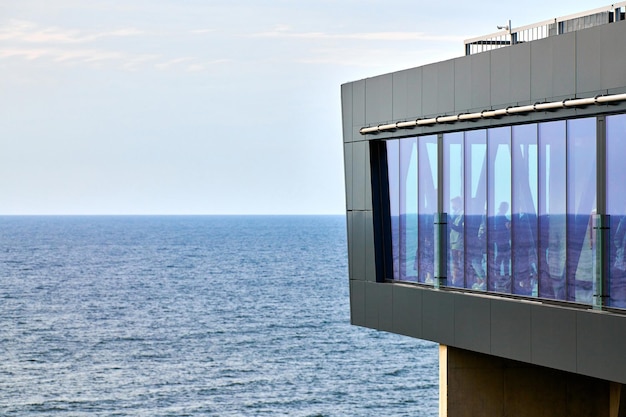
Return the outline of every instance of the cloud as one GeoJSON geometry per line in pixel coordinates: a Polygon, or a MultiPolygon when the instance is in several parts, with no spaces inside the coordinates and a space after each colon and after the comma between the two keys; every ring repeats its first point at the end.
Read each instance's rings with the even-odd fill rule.
{"type": "Polygon", "coordinates": [[[65,29],[54,26],[48,27],[39,27],[36,23],[28,21],[10,20],[7,26],[0,30],[0,40],[9,40],[17,42],[47,44],[51,43],[60,44],[72,44],[93,42],[100,39],[107,38],[129,37],[144,34],[144,32],[135,28],[125,28],[108,31],[94,32],[88,32],[71,29],[65,29]]]}
{"type": "Polygon", "coordinates": [[[461,42],[467,37],[463,36],[439,35],[434,35],[421,32],[395,32],[391,31],[381,32],[368,32],[356,33],[334,34],[323,32],[295,32],[287,25],[279,25],[269,31],[252,34],[251,37],[260,38],[295,38],[313,40],[349,40],[372,41],[391,41],[395,42],[402,41],[425,41],[448,42],[461,42]]]}

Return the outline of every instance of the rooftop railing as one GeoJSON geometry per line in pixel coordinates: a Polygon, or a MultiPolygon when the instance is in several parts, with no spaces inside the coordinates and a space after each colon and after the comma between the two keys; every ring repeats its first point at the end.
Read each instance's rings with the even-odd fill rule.
{"type": "Polygon", "coordinates": [[[470,55],[520,43],[528,42],[574,31],[619,21],[626,19],[626,1],[587,11],[516,28],[511,28],[511,20],[507,26],[498,26],[499,32],[470,39],[464,41],[465,47],[465,55],[470,55]]]}

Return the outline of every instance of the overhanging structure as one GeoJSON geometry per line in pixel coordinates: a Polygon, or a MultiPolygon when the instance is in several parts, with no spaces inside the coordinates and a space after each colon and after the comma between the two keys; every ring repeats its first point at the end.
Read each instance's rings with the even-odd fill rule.
{"type": "Polygon", "coordinates": [[[626,25],[623,4],[607,6],[612,18],[598,24],[601,11],[592,11],[595,24],[581,30],[574,19],[585,19],[585,13],[563,20],[572,30],[442,62],[344,84],[342,96],[349,254],[351,319],[353,324],[438,342],[441,346],[441,412],[452,416],[469,415],[626,415],[626,208],[626,25]]]}

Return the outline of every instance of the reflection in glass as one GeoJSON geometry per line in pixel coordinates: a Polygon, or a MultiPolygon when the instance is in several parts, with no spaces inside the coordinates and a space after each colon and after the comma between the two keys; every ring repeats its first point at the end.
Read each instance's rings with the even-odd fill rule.
{"type": "MultiPolygon", "coordinates": [[[[540,296],[553,299],[566,300],[565,279],[566,227],[566,158],[565,121],[560,121],[539,124],[539,231],[539,249],[541,262],[539,273],[542,278],[542,286],[540,296]]],[[[530,295],[532,291],[529,286],[528,276],[521,276],[515,283],[516,293],[530,295]]],[[[528,275],[532,278],[532,270],[528,275]]]]}
{"type": "Polygon", "coordinates": [[[417,249],[417,148],[417,142],[416,138],[409,138],[400,140],[400,203],[399,207],[400,213],[399,221],[400,243],[400,280],[416,281],[417,270],[415,270],[417,249]]]}
{"type": "Polygon", "coordinates": [[[448,213],[447,225],[448,231],[448,278],[447,285],[455,287],[465,287],[464,274],[464,205],[463,192],[464,184],[463,177],[464,173],[463,166],[463,133],[450,133],[443,136],[443,193],[444,212],[448,213]]]}
{"type": "Polygon", "coordinates": [[[514,126],[512,130],[512,190],[511,225],[512,253],[512,267],[514,280],[508,282],[508,285],[516,284],[516,288],[510,288],[511,292],[529,294],[534,286],[533,278],[537,273],[540,262],[537,255],[538,233],[537,227],[538,197],[538,153],[537,124],[514,126]]]}
{"type": "Polygon", "coordinates": [[[624,163],[624,155],[626,155],[626,114],[606,117],[606,180],[607,212],[610,216],[610,230],[609,234],[610,258],[609,298],[607,304],[613,307],[626,308],[626,193],[624,189],[624,182],[626,178],[626,163],[624,163]]]}
{"type": "Polygon", "coordinates": [[[488,262],[489,290],[499,292],[510,293],[511,271],[511,221],[509,213],[511,198],[511,127],[506,127],[489,129],[488,134],[489,157],[488,164],[489,182],[488,187],[489,193],[488,216],[488,249],[487,254],[488,262]]]}
{"type": "Polygon", "coordinates": [[[486,290],[486,251],[487,247],[486,230],[486,199],[487,185],[486,130],[481,130],[465,132],[465,188],[466,194],[464,215],[465,229],[465,288],[486,290]]]}
{"type": "Polygon", "coordinates": [[[420,137],[418,140],[419,149],[418,153],[419,157],[418,169],[419,169],[418,181],[419,197],[418,201],[419,223],[418,230],[419,236],[417,269],[419,282],[432,284],[434,276],[434,264],[435,260],[434,255],[434,228],[435,214],[438,211],[437,202],[438,156],[437,135],[420,137]]]}
{"type": "Polygon", "coordinates": [[[567,121],[567,224],[567,290],[568,300],[591,304],[593,293],[593,265],[594,243],[592,238],[593,226],[592,217],[596,212],[596,118],[585,118],[567,121]]]}
{"type": "Polygon", "coordinates": [[[399,145],[399,141],[386,141],[387,153],[387,158],[389,185],[389,195],[391,231],[393,262],[393,279],[399,279],[400,251],[400,227],[399,223],[400,213],[400,200],[399,145]]]}

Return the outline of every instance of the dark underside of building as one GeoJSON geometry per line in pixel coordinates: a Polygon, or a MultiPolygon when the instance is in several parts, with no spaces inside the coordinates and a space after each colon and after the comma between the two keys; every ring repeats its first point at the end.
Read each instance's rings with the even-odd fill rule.
{"type": "Polygon", "coordinates": [[[440,416],[626,416],[626,114],[626,24],[623,4],[544,24],[546,36],[529,38],[526,28],[466,42],[467,56],[344,84],[341,89],[342,99],[349,256],[351,319],[353,324],[440,343],[440,416]]]}

